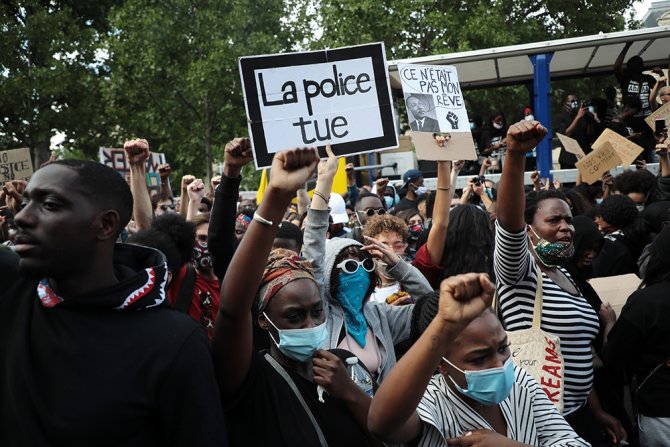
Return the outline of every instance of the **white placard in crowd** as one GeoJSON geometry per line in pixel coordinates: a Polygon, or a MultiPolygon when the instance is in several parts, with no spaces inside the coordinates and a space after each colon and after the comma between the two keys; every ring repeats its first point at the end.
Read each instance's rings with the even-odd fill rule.
{"type": "Polygon", "coordinates": [[[14,180],[29,180],[33,173],[33,168],[30,151],[28,148],[21,148],[0,152],[0,184],[14,180]]]}
{"type": "Polygon", "coordinates": [[[274,153],[294,147],[319,146],[321,156],[325,156],[324,146],[330,143],[336,155],[349,155],[398,147],[384,47],[382,43],[371,44],[320,51],[244,57],[239,62],[250,134],[252,139],[256,168],[270,167],[274,153]]]}
{"type": "MultiPolygon", "coordinates": [[[[130,166],[126,159],[126,154],[124,148],[109,148],[99,147],[99,162],[115,170],[128,181],[130,177],[130,166]]],[[[158,192],[160,189],[160,178],[158,174],[158,166],[167,162],[164,153],[150,152],[150,156],[146,163],[146,179],[148,188],[150,192],[158,192]]]]}
{"type": "Polygon", "coordinates": [[[398,64],[398,70],[401,80],[410,127],[418,158],[426,160],[473,160],[477,158],[462,91],[455,66],[426,66],[407,64],[398,64]]]}

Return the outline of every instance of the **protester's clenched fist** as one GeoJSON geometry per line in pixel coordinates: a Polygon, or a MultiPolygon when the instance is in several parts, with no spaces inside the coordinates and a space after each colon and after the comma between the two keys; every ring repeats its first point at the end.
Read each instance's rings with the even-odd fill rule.
{"type": "Polygon", "coordinates": [[[275,154],[272,165],[272,173],[270,177],[270,187],[278,191],[287,193],[291,196],[308,181],[311,175],[316,167],[319,160],[318,154],[315,148],[297,148],[275,154]]]}
{"type": "Polygon", "coordinates": [[[145,139],[135,139],[124,142],[124,149],[126,153],[127,160],[130,165],[136,165],[141,164],[145,162],[149,159],[150,154],[148,141],[145,139]]]}
{"type": "Polygon", "coordinates": [[[157,169],[159,176],[162,180],[166,179],[170,175],[171,171],[171,166],[167,163],[163,164],[160,164],[157,169]]]}
{"type": "Polygon", "coordinates": [[[196,179],[188,185],[187,190],[188,195],[191,202],[198,202],[204,197],[205,193],[205,186],[204,182],[200,179],[196,179]]]}
{"type": "Polygon", "coordinates": [[[440,296],[438,314],[445,322],[465,326],[483,312],[491,304],[495,290],[495,286],[490,280],[487,274],[481,273],[469,273],[450,277],[442,281],[440,288],[440,296]]]}
{"type": "Polygon", "coordinates": [[[195,179],[195,176],[186,174],[182,177],[181,186],[181,187],[184,191],[195,179]]]}
{"type": "Polygon", "coordinates": [[[507,148],[507,153],[515,153],[524,154],[537,146],[547,133],[547,129],[540,123],[534,120],[530,121],[523,120],[509,127],[506,138],[507,148]]]}
{"type": "Polygon", "coordinates": [[[233,172],[225,172],[226,176],[233,176],[237,177],[242,167],[253,160],[253,155],[251,143],[249,138],[235,138],[227,143],[224,150],[224,170],[227,168],[233,172]]]}

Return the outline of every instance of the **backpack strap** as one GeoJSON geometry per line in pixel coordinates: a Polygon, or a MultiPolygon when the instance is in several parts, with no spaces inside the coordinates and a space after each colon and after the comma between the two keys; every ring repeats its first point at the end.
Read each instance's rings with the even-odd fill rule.
{"type": "Polygon", "coordinates": [[[327,447],[328,445],[321,429],[303,398],[292,379],[280,364],[271,356],[266,353],[264,357],[268,362],[282,377],[287,383],[299,401],[309,418],[317,434],[321,447],[327,447]]]}

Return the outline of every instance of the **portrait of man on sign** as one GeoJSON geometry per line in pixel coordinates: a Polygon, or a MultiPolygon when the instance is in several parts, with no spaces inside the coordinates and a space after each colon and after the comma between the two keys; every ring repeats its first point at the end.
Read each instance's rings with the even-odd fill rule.
{"type": "Polygon", "coordinates": [[[438,121],[433,117],[429,116],[429,113],[434,115],[434,107],[432,95],[422,94],[411,94],[405,99],[407,108],[413,118],[410,122],[410,127],[412,131],[429,132],[439,132],[440,130],[438,121]]]}

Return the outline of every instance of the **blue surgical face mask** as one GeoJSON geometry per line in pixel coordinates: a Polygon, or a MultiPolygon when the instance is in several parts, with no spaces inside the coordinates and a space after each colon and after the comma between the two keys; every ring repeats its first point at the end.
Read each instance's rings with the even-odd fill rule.
{"type": "Polygon", "coordinates": [[[471,130],[474,130],[476,128],[476,124],[474,122],[470,122],[469,125],[471,130]]]}
{"type": "Polygon", "coordinates": [[[601,197],[602,198],[596,198],[595,200],[597,205],[598,203],[598,205],[602,204],[602,203],[604,199],[601,197]]]}
{"type": "Polygon", "coordinates": [[[400,199],[398,195],[396,193],[395,196],[396,197],[384,196],[385,203],[387,209],[390,209],[399,203],[400,199]]]}
{"type": "Polygon", "coordinates": [[[464,371],[457,367],[443,356],[444,361],[465,375],[467,385],[467,389],[461,388],[449,375],[449,378],[460,393],[471,398],[484,405],[497,405],[506,399],[510,393],[514,383],[514,366],[510,356],[502,367],[475,371],[464,371]]]}
{"type": "Polygon", "coordinates": [[[287,357],[300,362],[305,362],[311,359],[316,351],[322,347],[327,338],[328,334],[325,322],[317,326],[308,328],[296,329],[279,329],[269,318],[265,312],[262,313],[268,321],[278,331],[279,337],[279,342],[276,341],[270,331],[270,336],[277,347],[287,357]]]}

